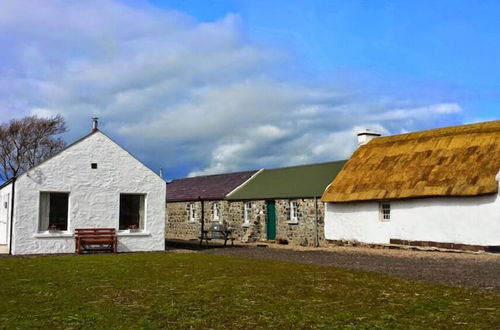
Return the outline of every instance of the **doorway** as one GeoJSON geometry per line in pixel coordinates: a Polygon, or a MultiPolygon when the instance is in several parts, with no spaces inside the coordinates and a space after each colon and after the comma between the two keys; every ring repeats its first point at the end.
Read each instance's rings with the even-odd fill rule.
{"type": "Polygon", "coordinates": [[[267,240],[275,240],[276,238],[276,218],[275,201],[266,201],[266,207],[267,211],[266,224],[267,240]]]}
{"type": "Polygon", "coordinates": [[[3,196],[0,196],[0,245],[6,245],[7,243],[8,226],[7,225],[9,217],[10,212],[10,194],[7,194],[3,196]]]}

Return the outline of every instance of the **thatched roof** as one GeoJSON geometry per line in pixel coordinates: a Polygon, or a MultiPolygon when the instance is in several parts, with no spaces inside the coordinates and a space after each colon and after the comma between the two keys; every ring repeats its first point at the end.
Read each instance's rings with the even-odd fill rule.
{"type": "Polygon", "coordinates": [[[393,136],[377,138],[358,148],[322,196],[323,202],[342,202],[372,200],[395,199],[436,196],[470,196],[494,193],[498,192],[498,183],[495,178],[500,168],[500,120],[482,123],[443,128],[393,136]]]}

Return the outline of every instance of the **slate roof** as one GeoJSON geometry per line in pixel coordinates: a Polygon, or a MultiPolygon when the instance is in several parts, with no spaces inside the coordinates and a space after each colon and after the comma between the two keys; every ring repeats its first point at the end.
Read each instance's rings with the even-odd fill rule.
{"type": "Polygon", "coordinates": [[[377,138],[358,148],[339,174],[325,192],[322,198],[323,202],[344,202],[440,196],[473,196],[498,192],[498,183],[495,178],[500,168],[500,120],[482,123],[442,128],[413,133],[377,138]]]}
{"type": "Polygon", "coordinates": [[[288,198],[307,198],[320,197],[329,183],[333,180],[347,161],[338,161],[298,166],[269,169],[265,169],[257,174],[257,175],[225,198],[229,200],[258,200],[288,198]]]}
{"type": "Polygon", "coordinates": [[[182,201],[194,201],[200,198],[204,200],[222,200],[229,193],[252,177],[257,171],[249,171],[221,174],[201,176],[179,179],[177,179],[167,183],[167,202],[182,201]]]}

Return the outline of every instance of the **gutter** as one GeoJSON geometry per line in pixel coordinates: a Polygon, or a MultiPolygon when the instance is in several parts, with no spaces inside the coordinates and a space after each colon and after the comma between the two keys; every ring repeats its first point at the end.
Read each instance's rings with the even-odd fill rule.
{"type": "Polygon", "coordinates": [[[15,187],[16,177],[12,178],[12,186],[11,205],[11,212],[9,232],[9,255],[12,255],[12,244],[13,230],[13,226],[15,197],[15,187]]]}

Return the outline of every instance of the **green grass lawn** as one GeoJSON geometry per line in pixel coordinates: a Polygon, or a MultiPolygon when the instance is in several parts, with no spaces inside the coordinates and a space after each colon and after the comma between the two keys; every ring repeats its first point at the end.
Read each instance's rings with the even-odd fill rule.
{"type": "Polygon", "coordinates": [[[368,272],[346,270],[320,266],[195,254],[136,254],[68,256],[0,259],[0,328],[204,328],[383,328],[441,328],[445,329],[464,328],[497,328],[500,324],[500,295],[490,292],[426,284],[368,272]]]}

